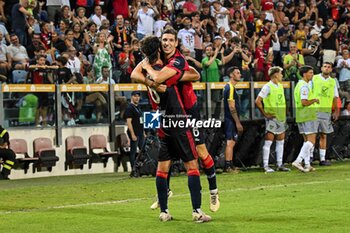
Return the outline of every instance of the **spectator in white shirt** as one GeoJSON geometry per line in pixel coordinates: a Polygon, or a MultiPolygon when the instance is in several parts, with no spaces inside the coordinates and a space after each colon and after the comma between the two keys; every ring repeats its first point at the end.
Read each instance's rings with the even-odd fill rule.
{"type": "Polygon", "coordinates": [[[10,36],[11,44],[12,45],[8,46],[9,62],[11,65],[13,69],[20,70],[25,70],[28,64],[29,60],[29,58],[25,47],[20,44],[17,35],[14,34],[10,36]]]}
{"type": "Polygon", "coordinates": [[[178,34],[178,38],[181,42],[183,46],[190,50],[191,54],[191,57],[195,57],[195,52],[194,48],[195,36],[196,33],[194,29],[192,28],[191,21],[188,17],[183,18],[183,22],[184,28],[179,31],[178,34]]]}
{"type": "Polygon", "coordinates": [[[135,17],[133,18],[138,20],[137,25],[137,38],[140,40],[144,38],[144,37],[148,35],[152,35],[154,30],[154,18],[159,14],[155,6],[153,9],[152,7],[148,2],[142,1],[135,12],[134,16],[135,17]]]}
{"type": "Polygon", "coordinates": [[[224,7],[223,7],[221,2],[219,1],[214,1],[212,6],[211,9],[212,15],[215,19],[216,17],[217,28],[223,27],[225,28],[225,32],[230,30],[229,25],[229,18],[230,12],[224,7]]]}
{"type": "Polygon", "coordinates": [[[339,75],[339,80],[340,86],[342,90],[350,93],[350,63],[349,50],[345,49],[342,52],[342,58],[341,58],[338,60],[336,68],[338,69],[339,75]]]}
{"type": "Polygon", "coordinates": [[[99,29],[102,24],[102,21],[106,19],[107,18],[103,15],[102,14],[102,10],[101,6],[97,5],[94,10],[95,14],[91,16],[91,20],[97,25],[97,29],[98,27],[99,29]]]}

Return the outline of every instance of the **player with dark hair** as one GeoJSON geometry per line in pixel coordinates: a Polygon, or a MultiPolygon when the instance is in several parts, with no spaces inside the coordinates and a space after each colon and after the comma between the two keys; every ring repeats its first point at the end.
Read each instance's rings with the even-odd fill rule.
{"type": "MultiPolygon", "coordinates": [[[[215,171],[214,162],[205,145],[204,140],[204,135],[202,129],[198,129],[194,128],[193,130],[195,138],[196,145],[196,149],[202,161],[202,165],[206,174],[209,183],[210,195],[210,210],[214,212],[218,210],[220,206],[216,181],[216,176],[215,171]]],[[[196,99],[196,96],[193,90],[191,81],[196,80],[197,72],[192,72],[186,71],[180,81],[179,86],[181,91],[182,101],[186,104],[184,104],[186,112],[192,119],[200,120],[200,115],[196,100],[195,102],[190,101],[187,105],[188,100],[196,99]]],[[[160,49],[159,51],[160,43],[157,37],[152,36],[144,38],[141,42],[141,50],[147,57],[149,62],[155,70],[158,70],[162,63],[160,59],[160,49]]],[[[145,77],[137,78],[143,75],[139,69],[135,68],[134,73],[134,77],[137,81],[146,79],[145,77]]],[[[151,209],[155,209],[159,207],[159,203],[157,200],[151,207],[151,209]]],[[[152,96],[151,98],[152,106],[154,102],[152,96]]],[[[164,97],[160,99],[164,99],[164,97]]],[[[193,69],[192,67],[189,68],[193,69]]],[[[169,181],[168,186],[169,188],[169,181]]]]}
{"type": "MultiPolygon", "coordinates": [[[[160,218],[161,221],[170,221],[172,218],[168,211],[167,202],[167,181],[168,173],[172,159],[174,159],[174,155],[179,156],[184,161],[188,176],[188,184],[190,191],[193,210],[193,220],[199,222],[207,222],[212,218],[201,211],[201,189],[197,159],[198,155],[196,150],[193,136],[191,130],[187,128],[172,127],[165,129],[163,127],[159,134],[161,141],[161,146],[158,161],[158,168],[156,182],[159,202],[161,211],[160,218]]],[[[161,71],[155,71],[148,62],[143,62],[143,67],[156,83],[165,83],[167,87],[165,114],[163,120],[166,123],[175,120],[186,120],[187,116],[179,87],[179,82],[183,75],[184,71],[188,71],[189,67],[185,59],[176,48],[178,44],[177,33],[174,29],[167,29],[162,33],[161,41],[165,64],[161,71]],[[172,120],[170,116],[177,116],[172,120]]]]}
{"type": "Polygon", "coordinates": [[[241,75],[239,67],[232,67],[228,69],[228,74],[230,78],[230,82],[225,85],[223,93],[224,105],[224,110],[225,136],[226,140],[225,157],[225,163],[224,172],[230,173],[237,172],[233,168],[233,150],[238,138],[238,134],[242,134],[243,130],[243,126],[241,124],[238,113],[240,109],[239,101],[237,93],[235,89],[235,84],[240,81],[241,75]]]}
{"type": "Polygon", "coordinates": [[[296,109],[296,120],[299,130],[300,134],[302,134],[304,138],[304,143],[296,160],[291,164],[302,172],[308,172],[316,170],[310,165],[310,159],[313,148],[316,141],[316,137],[318,129],[317,126],[316,103],[320,103],[317,98],[313,98],[312,93],[312,79],[314,74],[313,71],[313,67],[309,66],[302,66],[299,70],[300,75],[303,77],[297,84],[294,91],[294,97],[296,109]],[[301,165],[302,160],[304,160],[305,168],[301,165]]]}

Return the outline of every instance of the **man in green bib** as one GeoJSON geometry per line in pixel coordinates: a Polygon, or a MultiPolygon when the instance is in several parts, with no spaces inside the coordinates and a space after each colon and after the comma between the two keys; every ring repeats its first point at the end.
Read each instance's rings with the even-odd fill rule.
{"type": "Polygon", "coordinates": [[[312,152],[314,145],[316,141],[316,137],[318,129],[318,124],[316,112],[317,111],[316,106],[319,102],[318,98],[313,98],[312,91],[312,79],[314,74],[313,67],[309,66],[304,66],[299,69],[299,72],[302,78],[297,84],[294,91],[294,95],[296,114],[296,122],[298,126],[300,134],[302,134],[304,139],[304,143],[296,160],[291,165],[303,172],[308,172],[316,170],[310,165],[311,150],[312,152]],[[304,159],[305,168],[300,164],[304,159]]]}
{"type": "Polygon", "coordinates": [[[319,99],[319,104],[316,104],[317,110],[318,129],[318,133],[320,133],[320,148],[319,152],[320,158],[320,166],[327,166],[331,165],[325,158],[326,154],[327,134],[332,133],[333,129],[331,121],[332,113],[332,107],[334,107],[335,111],[333,115],[333,119],[337,120],[339,116],[339,110],[337,104],[337,99],[339,95],[335,79],[330,76],[332,69],[332,64],[328,62],[324,62],[321,68],[321,74],[315,75],[312,82],[313,84],[313,94],[315,98],[319,99]]]}
{"type": "Polygon", "coordinates": [[[274,140],[276,140],[276,144],[277,168],[278,171],[290,171],[290,169],[283,167],[283,155],[284,143],[286,127],[286,102],[285,98],[283,85],[281,84],[283,76],[282,71],[284,70],[280,67],[276,66],[269,69],[268,74],[271,79],[268,83],[264,85],[257,98],[255,102],[260,111],[265,118],[266,122],[266,129],[265,140],[263,148],[263,166],[265,173],[270,173],[276,171],[269,167],[269,162],[270,148],[274,140]]]}

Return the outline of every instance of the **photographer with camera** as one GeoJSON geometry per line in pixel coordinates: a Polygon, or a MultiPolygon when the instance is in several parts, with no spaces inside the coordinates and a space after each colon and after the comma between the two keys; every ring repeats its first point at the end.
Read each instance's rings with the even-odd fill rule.
{"type": "Polygon", "coordinates": [[[297,50],[296,43],[292,42],[290,42],[289,49],[290,49],[290,53],[285,56],[283,61],[283,65],[285,70],[285,79],[291,81],[293,81],[297,82],[301,77],[298,71],[298,68],[304,65],[304,59],[303,55],[298,53],[297,50]]]}
{"type": "Polygon", "coordinates": [[[153,28],[155,20],[154,19],[159,13],[156,7],[154,7],[147,1],[142,1],[138,6],[136,11],[135,12],[134,17],[135,21],[137,18],[137,38],[140,40],[144,38],[145,36],[153,34],[154,28],[153,28]]]}
{"type": "Polygon", "coordinates": [[[321,53],[319,34],[314,28],[310,33],[309,35],[311,36],[309,40],[306,41],[302,50],[302,54],[304,55],[304,59],[305,65],[312,66],[315,72],[315,73],[319,73],[320,69],[319,68],[318,63],[320,56],[320,51],[321,53]]]}

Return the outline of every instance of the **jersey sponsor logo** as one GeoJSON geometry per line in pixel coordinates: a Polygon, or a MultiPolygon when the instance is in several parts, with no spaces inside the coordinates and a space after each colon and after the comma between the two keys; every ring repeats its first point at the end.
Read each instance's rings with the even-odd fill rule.
{"type": "Polygon", "coordinates": [[[321,96],[324,97],[328,97],[328,87],[326,86],[322,86],[321,92],[321,96]]]}

